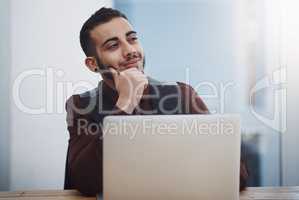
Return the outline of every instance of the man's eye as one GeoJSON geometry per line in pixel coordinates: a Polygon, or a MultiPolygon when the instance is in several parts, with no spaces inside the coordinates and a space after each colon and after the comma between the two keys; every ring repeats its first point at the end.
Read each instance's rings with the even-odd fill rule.
{"type": "Polygon", "coordinates": [[[132,37],[128,39],[131,41],[135,41],[139,39],[136,37],[132,37]]]}
{"type": "Polygon", "coordinates": [[[116,49],[118,46],[118,44],[113,44],[109,46],[108,47],[109,50],[116,49]]]}

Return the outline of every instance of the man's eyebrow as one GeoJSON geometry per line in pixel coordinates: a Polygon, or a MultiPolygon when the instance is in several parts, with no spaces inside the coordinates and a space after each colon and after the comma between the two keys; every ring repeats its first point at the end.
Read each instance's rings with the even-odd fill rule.
{"type": "Polygon", "coordinates": [[[117,41],[119,39],[117,37],[113,37],[108,39],[101,45],[103,48],[104,45],[111,41],[117,41]]]}
{"type": "Polygon", "coordinates": [[[126,35],[127,37],[132,34],[137,34],[137,32],[135,31],[130,31],[126,33],[126,35]]]}
{"type": "MultiPolygon", "coordinates": [[[[106,44],[111,41],[116,41],[119,39],[117,37],[113,37],[108,39],[101,45],[102,47],[106,45],[104,44],[106,44]]],[[[135,31],[130,31],[126,33],[126,37],[130,36],[132,34],[137,34],[137,32],[135,31]]]]}

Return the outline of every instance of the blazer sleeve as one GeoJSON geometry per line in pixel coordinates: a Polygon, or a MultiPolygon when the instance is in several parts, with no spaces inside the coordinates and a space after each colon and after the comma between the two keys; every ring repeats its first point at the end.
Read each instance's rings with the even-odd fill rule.
{"type": "Polygon", "coordinates": [[[178,82],[178,86],[179,85],[182,98],[182,101],[184,113],[193,114],[209,114],[209,111],[207,107],[201,98],[197,93],[190,85],[180,82],[178,82]]]}
{"type": "MultiPolygon", "coordinates": [[[[70,189],[76,189],[80,191],[83,195],[88,196],[94,196],[98,193],[102,193],[103,189],[103,181],[102,164],[103,160],[102,151],[102,139],[101,141],[102,132],[101,125],[91,121],[88,114],[84,113],[85,114],[80,113],[81,106],[80,99],[80,95],[74,95],[68,99],[66,103],[67,119],[67,127],[69,134],[67,164],[66,163],[67,173],[66,178],[70,189]]],[[[126,115],[127,113],[123,112],[116,107],[112,110],[115,110],[114,115],[126,115]]]]}
{"type": "Polygon", "coordinates": [[[67,164],[68,172],[68,176],[67,178],[71,189],[77,189],[82,193],[87,196],[92,196],[101,191],[101,183],[102,175],[100,172],[102,167],[101,165],[102,157],[100,148],[102,145],[100,140],[101,130],[97,130],[99,131],[94,133],[88,131],[88,120],[85,115],[81,114],[77,111],[82,108],[80,108],[80,95],[74,95],[68,99],[66,103],[67,119],[67,127],[69,134],[67,164]]]}
{"type": "MultiPolygon", "coordinates": [[[[203,101],[196,92],[190,85],[184,83],[178,82],[179,85],[181,89],[181,92],[183,96],[183,101],[185,108],[185,113],[196,114],[209,114],[208,108],[207,107],[203,101]]],[[[246,183],[249,175],[248,174],[248,169],[246,165],[246,161],[241,154],[240,169],[240,184],[239,191],[242,191],[246,189],[246,183]]]]}

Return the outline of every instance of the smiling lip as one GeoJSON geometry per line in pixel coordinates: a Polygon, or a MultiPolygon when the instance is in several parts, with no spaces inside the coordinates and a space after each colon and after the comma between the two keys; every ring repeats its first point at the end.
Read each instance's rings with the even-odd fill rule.
{"type": "Polygon", "coordinates": [[[140,56],[139,58],[135,58],[129,61],[130,62],[125,62],[122,66],[125,68],[131,67],[138,63],[141,59],[140,56]]]}

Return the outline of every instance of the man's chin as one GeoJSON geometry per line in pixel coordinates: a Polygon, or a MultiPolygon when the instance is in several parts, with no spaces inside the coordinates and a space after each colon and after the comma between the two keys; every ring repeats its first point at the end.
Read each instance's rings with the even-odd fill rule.
{"type": "Polygon", "coordinates": [[[138,64],[140,65],[137,65],[126,68],[126,71],[128,69],[135,68],[139,71],[140,71],[144,73],[144,68],[142,64],[138,64]]]}
{"type": "Polygon", "coordinates": [[[144,73],[144,69],[143,66],[135,66],[130,68],[135,68],[139,71],[143,73],[144,73]]]}

